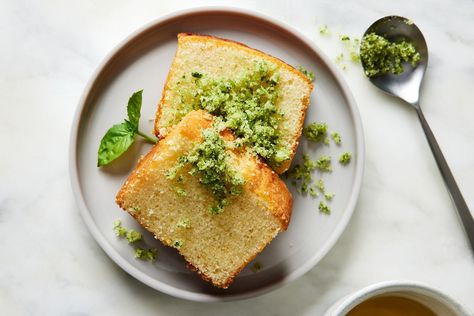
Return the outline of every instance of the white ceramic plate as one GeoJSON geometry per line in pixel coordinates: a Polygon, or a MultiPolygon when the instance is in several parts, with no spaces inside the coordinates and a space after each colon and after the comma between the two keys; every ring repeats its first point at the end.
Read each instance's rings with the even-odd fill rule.
{"type": "Polygon", "coordinates": [[[240,9],[212,7],[189,10],[166,16],[140,29],[116,47],[100,66],[84,91],[73,123],[70,150],[70,171],[74,193],[81,213],[91,233],[110,258],[131,275],[151,287],[170,295],[197,301],[217,301],[247,298],[261,294],[296,279],[312,268],[332,247],[345,228],[354,209],[359,192],[363,170],[364,151],[362,126],[355,102],[346,84],[332,62],[314,45],[290,27],[267,17],[240,9]],[[98,144],[102,136],[110,126],[123,120],[126,114],[126,102],[134,91],[144,89],[141,125],[142,130],[151,131],[156,107],[177,46],[176,34],[180,32],[209,34],[238,41],[277,57],[293,65],[301,65],[315,72],[316,78],[311,104],[307,113],[306,122],[323,121],[328,123],[331,131],[339,131],[343,138],[343,145],[317,146],[302,141],[299,147],[299,158],[302,152],[307,152],[315,158],[325,153],[333,157],[334,172],[324,175],[327,189],[337,193],[330,205],[333,213],[328,216],[319,213],[317,200],[294,193],[293,215],[288,231],[279,235],[257,258],[263,265],[263,269],[256,274],[247,267],[227,290],[216,289],[200,279],[196,274],[186,269],[183,259],[172,249],[163,246],[148,233],[144,232],[146,244],[158,248],[159,259],[154,263],[135,260],[133,250],[124,240],[117,239],[112,228],[113,221],[118,218],[122,219],[124,226],[144,231],[133,220],[114,203],[115,196],[123,182],[134,166],[139,156],[149,150],[150,145],[138,141],[127,154],[108,167],[98,169],[96,165],[98,144]],[[343,168],[337,163],[337,159],[344,150],[354,153],[351,164],[343,168]]]}

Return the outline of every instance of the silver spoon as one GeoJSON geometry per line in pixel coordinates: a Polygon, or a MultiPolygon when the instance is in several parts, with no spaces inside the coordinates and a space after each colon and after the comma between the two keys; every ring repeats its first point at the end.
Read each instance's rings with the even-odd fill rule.
{"type": "MultiPolygon", "coordinates": [[[[474,220],[453,176],[438,144],[421,110],[419,100],[419,94],[421,83],[425,73],[428,61],[428,49],[424,38],[418,27],[409,20],[405,18],[397,16],[388,16],[378,20],[371,25],[364,34],[364,36],[371,33],[375,33],[386,38],[390,41],[405,40],[412,43],[420,54],[421,58],[420,62],[414,67],[407,63],[404,64],[404,72],[398,75],[388,74],[375,76],[369,78],[372,83],[385,92],[403,100],[412,106],[416,111],[437,164],[440,171],[459,214],[472,248],[474,251],[474,220]]],[[[365,68],[363,61],[361,65],[365,68]]]]}

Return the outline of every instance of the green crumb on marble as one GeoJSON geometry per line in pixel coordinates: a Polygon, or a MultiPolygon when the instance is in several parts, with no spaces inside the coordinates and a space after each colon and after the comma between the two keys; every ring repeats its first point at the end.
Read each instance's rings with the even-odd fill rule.
{"type": "Polygon", "coordinates": [[[354,63],[359,63],[360,61],[359,48],[360,50],[360,39],[356,38],[352,38],[351,40],[347,39],[344,43],[343,41],[346,52],[348,55],[350,60],[354,63]]]}
{"type": "Polygon", "coordinates": [[[342,165],[347,165],[351,160],[352,155],[351,154],[350,152],[345,152],[340,156],[339,161],[342,165]]]}
{"type": "Polygon", "coordinates": [[[335,59],[336,64],[339,64],[337,65],[341,64],[344,59],[344,55],[345,54],[341,53],[337,55],[335,59]]]}
{"type": "Polygon", "coordinates": [[[328,35],[330,34],[329,29],[327,25],[322,25],[321,27],[320,25],[319,31],[320,35],[324,35],[322,36],[328,35]]]}
{"type": "Polygon", "coordinates": [[[357,52],[353,51],[349,53],[350,55],[351,61],[355,63],[359,63],[361,59],[359,54],[357,52]]]}
{"type": "Polygon", "coordinates": [[[346,70],[347,68],[346,64],[344,62],[344,55],[345,54],[341,53],[337,55],[335,59],[335,63],[339,66],[342,68],[340,69],[346,70]]]}
{"type": "Polygon", "coordinates": [[[324,201],[320,201],[319,205],[318,207],[320,212],[324,214],[329,215],[331,213],[331,209],[330,208],[324,201]]]}
{"type": "Polygon", "coordinates": [[[340,38],[344,48],[344,52],[342,52],[336,56],[335,60],[336,64],[340,66],[342,69],[346,69],[347,65],[343,62],[346,60],[346,54],[349,58],[348,59],[354,63],[360,63],[359,47],[360,49],[360,39],[356,38],[352,38],[347,35],[341,35],[340,38]]]}
{"type": "Polygon", "coordinates": [[[251,269],[251,271],[255,273],[258,272],[263,269],[263,264],[261,262],[257,261],[252,265],[253,266],[249,269],[251,269]]]}

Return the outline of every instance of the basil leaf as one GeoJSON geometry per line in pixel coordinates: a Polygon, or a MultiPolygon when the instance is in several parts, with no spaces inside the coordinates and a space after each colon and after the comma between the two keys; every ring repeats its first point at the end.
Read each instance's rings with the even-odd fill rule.
{"type": "Polygon", "coordinates": [[[142,94],[143,90],[142,90],[135,92],[129,99],[127,107],[128,118],[135,133],[138,129],[139,125],[140,114],[142,103],[142,94]]]}
{"type": "Polygon", "coordinates": [[[101,140],[98,152],[98,167],[106,165],[120,156],[133,144],[135,136],[135,132],[136,128],[129,122],[125,121],[124,123],[114,125],[109,129],[101,140]]]}

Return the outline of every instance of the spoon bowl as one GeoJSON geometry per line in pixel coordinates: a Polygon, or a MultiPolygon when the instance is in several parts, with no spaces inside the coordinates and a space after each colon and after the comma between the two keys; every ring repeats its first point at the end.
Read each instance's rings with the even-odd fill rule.
{"type": "MultiPolygon", "coordinates": [[[[465,230],[472,249],[474,250],[474,220],[451,171],[422,111],[419,102],[421,84],[428,64],[428,50],[426,42],[421,32],[415,24],[408,19],[398,16],[386,16],[373,23],[366,31],[362,40],[362,45],[366,35],[374,33],[385,38],[391,42],[405,41],[412,44],[420,55],[420,60],[415,67],[406,62],[402,64],[404,71],[400,74],[391,74],[391,73],[369,77],[369,80],[376,86],[387,93],[403,100],[415,108],[419,119],[442,176],[457,210],[465,230]]],[[[361,56],[362,65],[365,72],[366,68],[363,56],[361,56]]]]}
{"type": "MultiPolygon", "coordinates": [[[[414,67],[409,63],[403,62],[404,72],[398,75],[390,74],[381,75],[370,77],[369,80],[376,86],[382,90],[392,95],[402,99],[413,106],[418,107],[419,93],[421,85],[428,63],[428,50],[427,45],[422,33],[416,25],[408,19],[400,16],[387,16],[378,20],[371,25],[364,34],[364,38],[367,34],[374,33],[383,37],[392,42],[407,41],[412,43],[417,51],[420,55],[420,62],[414,67]]],[[[364,63],[362,58],[362,65],[365,69],[364,63]]]]}

